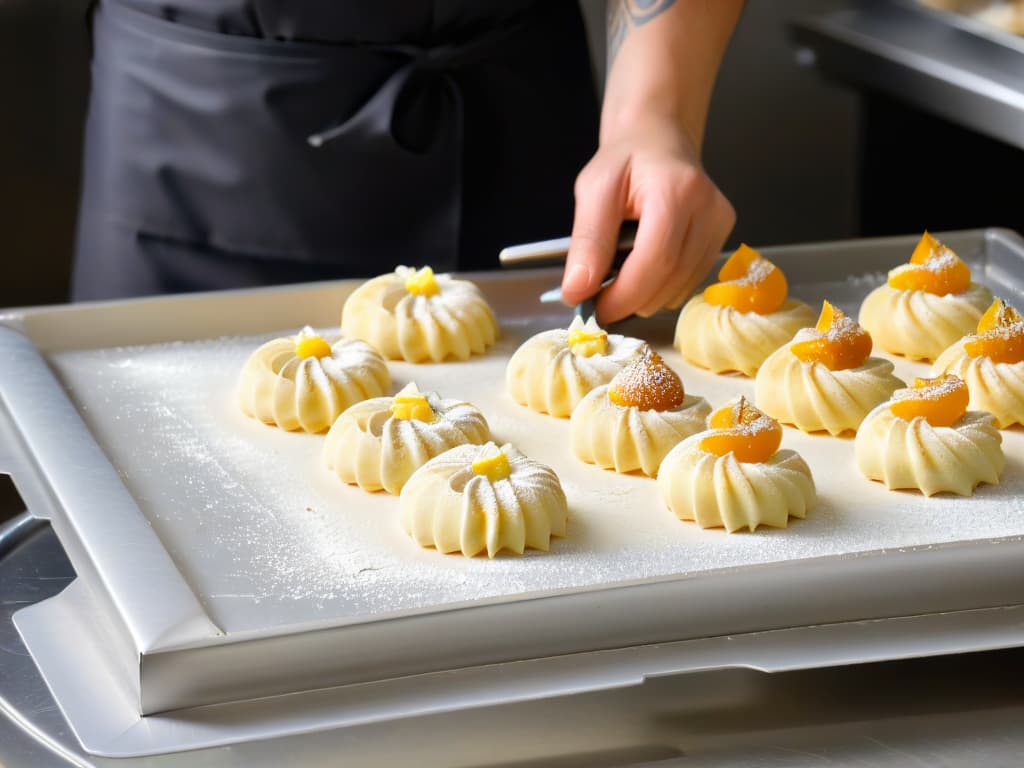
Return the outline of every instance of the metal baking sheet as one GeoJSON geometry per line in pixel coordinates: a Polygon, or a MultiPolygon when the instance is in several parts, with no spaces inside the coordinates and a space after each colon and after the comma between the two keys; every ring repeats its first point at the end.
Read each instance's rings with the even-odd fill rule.
{"type": "MultiPolygon", "coordinates": [[[[0,343],[14,356],[0,387],[22,459],[14,474],[32,510],[50,518],[84,581],[63,602],[34,607],[18,622],[45,675],[60,650],[40,640],[57,627],[82,627],[82,605],[105,617],[96,647],[117,650],[124,701],[144,713],[538,657],[817,624],[981,608],[1021,603],[1024,580],[1024,432],[1005,432],[1009,463],[1002,483],[967,499],[889,492],[859,476],[852,464],[852,441],[787,431],[783,442],[807,457],[819,487],[818,507],[788,529],[731,535],[682,523],[665,510],[649,478],[617,475],[580,463],[568,452],[568,423],[529,412],[503,394],[504,361],[525,336],[568,321],[567,310],[553,314],[534,300],[558,279],[555,271],[476,276],[498,311],[505,335],[494,352],[464,364],[392,366],[396,387],[408,380],[479,404],[497,436],[556,468],[564,481],[571,508],[569,535],[548,552],[489,560],[446,556],[415,547],[398,528],[394,498],[341,486],[316,461],[321,437],[281,432],[241,417],[232,398],[240,363],[260,340],[305,324],[333,327],[352,282],[12,313],[4,322],[25,332],[0,335],[0,343]]],[[[765,249],[789,273],[792,294],[815,303],[826,297],[851,312],[891,266],[906,259],[916,237],[765,249]]],[[[1016,235],[995,230],[944,235],[997,293],[1020,303],[1024,294],[1024,247],[1016,235]]],[[[622,328],[657,343],[692,391],[717,403],[754,389],[749,379],[716,376],[687,366],[669,346],[674,318],[668,315],[622,328]]],[[[898,374],[924,373],[925,365],[897,361],[898,374]]],[[[50,674],[51,687],[68,688],[50,674]]]]}

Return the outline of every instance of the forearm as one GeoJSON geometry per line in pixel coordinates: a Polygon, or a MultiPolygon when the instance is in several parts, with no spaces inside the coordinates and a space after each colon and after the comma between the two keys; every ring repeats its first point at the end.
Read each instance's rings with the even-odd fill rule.
{"type": "Polygon", "coordinates": [[[711,94],[721,59],[743,7],[743,0],[608,0],[608,70],[601,122],[601,144],[612,142],[641,123],[656,120],[679,129],[697,152],[701,149],[711,94]]]}

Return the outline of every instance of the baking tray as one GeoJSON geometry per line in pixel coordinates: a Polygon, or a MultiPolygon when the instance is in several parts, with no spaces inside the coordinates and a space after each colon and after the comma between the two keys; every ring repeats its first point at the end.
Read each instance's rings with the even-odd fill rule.
{"type": "MultiPolygon", "coordinates": [[[[852,441],[786,431],[784,443],[807,456],[819,486],[819,507],[787,530],[728,535],[681,523],[663,508],[651,479],[616,475],[578,462],[568,453],[568,423],[528,412],[503,395],[503,361],[525,336],[568,320],[568,313],[539,306],[535,297],[558,280],[555,270],[474,276],[502,319],[504,337],[493,353],[465,364],[392,367],[397,387],[409,379],[479,403],[497,435],[559,470],[571,504],[570,532],[546,554],[473,560],[418,549],[398,530],[393,498],[337,485],[315,461],[321,437],[283,433],[240,417],[231,401],[239,364],[260,339],[307,324],[333,327],[352,282],[20,311],[4,315],[0,335],[3,455],[30,510],[51,521],[80,577],[62,595],[16,614],[17,627],[76,733],[91,752],[141,755],[305,729],[621,685],[711,662],[686,653],[687,641],[755,633],[773,637],[775,662],[722,639],[711,645],[739,649],[713,662],[786,668],[1021,644],[1020,625],[927,641],[857,644],[864,621],[1016,606],[1024,590],[1024,433],[1005,432],[1008,465],[1003,482],[968,499],[890,493],[858,476],[852,465],[852,441]],[[828,624],[831,641],[801,645],[785,632],[828,624]]],[[[793,294],[816,303],[826,296],[850,312],[891,266],[906,259],[916,237],[764,249],[789,273],[793,294]]],[[[942,235],[996,292],[1019,303],[1024,295],[1024,245],[1014,233],[992,230],[942,235]]],[[[752,394],[752,381],[709,374],[686,365],[669,346],[674,318],[669,314],[622,328],[657,343],[691,390],[718,404],[735,393],[752,394]]],[[[908,378],[926,367],[899,360],[896,371],[908,378]]]]}

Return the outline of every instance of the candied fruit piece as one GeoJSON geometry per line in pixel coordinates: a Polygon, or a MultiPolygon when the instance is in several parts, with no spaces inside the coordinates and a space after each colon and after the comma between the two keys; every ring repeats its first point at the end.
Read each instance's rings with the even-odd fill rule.
{"type": "Polygon", "coordinates": [[[295,354],[299,357],[304,359],[312,357],[321,358],[330,356],[332,353],[331,345],[321,336],[313,334],[302,333],[297,338],[295,346],[295,354]]]}
{"type": "Polygon", "coordinates": [[[488,444],[480,453],[477,459],[473,461],[471,467],[474,474],[486,476],[491,483],[506,479],[511,473],[511,467],[506,454],[493,444],[488,444]]]}
{"type": "Polygon", "coordinates": [[[415,384],[410,382],[393,399],[390,409],[393,418],[406,420],[411,419],[426,422],[432,422],[435,418],[434,412],[425,396],[421,394],[415,384]]]}
{"type": "Polygon", "coordinates": [[[699,449],[720,457],[732,453],[738,462],[757,463],[766,461],[777,452],[781,444],[782,428],[779,423],[756,408],[741,397],[738,401],[728,404],[714,412],[709,419],[710,434],[700,440],[699,449]]]}
{"type": "Polygon", "coordinates": [[[1001,299],[996,299],[979,321],[976,335],[969,336],[964,345],[965,352],[972,357],[986,357],[997,363],[1018,363],[1024,360],[1024,318],[1011,306],[1001,299]]]}
{"type": "Polygon", "coordinates": [[[792,353],[803,362],[820,363],[833,371],[855,368],[863,364],[870,355],[872,347],[871,335],[854,320],[846,316],[842,311],[825,301],[815,329],[817,337],[795,343],[791,347],[792,353]]]}
{"type": "Polygon", "coordinates": [[[908,264],[902,265],[890,271],[888,275],[888,286],[898,290],[916,290],[937,295],[943,295],[961,293],[969,288],[971,281],[970,268],[947,246],[937,240],[926,231],[917,245],[908,264]]]}
{"type": "Polygon", "coordinates": [[[1024,319],[1017,310],[1003,300],[996,298],[980,319],[976,330],[978,334],[1019,324],[1024,323],[1024,319]]]}
{"type": "Polygon", "coordinates": [[[956,375],[948,374],[937,378],[915,378],[913,387],[897,390],[889,407],[894,416],[910,421],[918,417],[924,417],[932,427],[948,427],[958,421],[966,412],[969,401],[969,393],[965,383],[956,375]]]}
{"type": "Polygon", "coordinates": [[[634,407],[644,410],[665,411],[675,409],[682,405],[685,399],[685,392],[681,379],[664,361],[655,351],[649,350],[644,354],[639,356],[617,374],[611,381],[608,392],[608,397],[611,402],[621,407],[634,407]]]}
{"type": "Polygon", "coordinates": [[[405,279],[405,287],[408,292],[412,294],[424,296],[432,296],[437,294],[440,290],[432,268],[428,266],[423,267],[405,279]]]}
{"type": "Polygon", "coordinates": [[[742,244],[724,264],[718,275],[720,282],[707,287],[704,292],[704,298],[710,305],[727,306],[742,312],[754,312],[758,314],[769,314],[779,309],[786,301],[788,290],[786,278],[780,269],[746,244],[742,244]]]}
{"type": "Polygon", "coordinates": [[[595,318],[591,317],[584,323],[581,318],[575,317],[568,330],[568,344],[573,354],[584,357],[606,354],[608,349],[608,333],[598,326],[595,318]]]}

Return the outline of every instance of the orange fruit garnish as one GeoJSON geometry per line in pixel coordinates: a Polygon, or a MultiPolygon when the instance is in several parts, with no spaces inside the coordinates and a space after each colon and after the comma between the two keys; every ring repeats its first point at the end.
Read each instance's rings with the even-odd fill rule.
{"type": "Polygon", "coordinates": [[[395,395],[389,408],[392,417],[401,420],[415,420],[425,422],[433,422],[436,416],[427,399],[418,389],[415,383],[411,382],[395,395]]]}
{"type": "Polygon", "coordinates": [[[924,417],[932,427],[948,427],[960,419],[966,411],[969,403],[969,393],[966,385],[958,376],[948,374],[937,378],[915,378],[913,387],[897,390],[889,407],[894,416],[910,421],[918,417],[924,417]]]}
{"type": "Polygon", "coordinates": [[[664,361],[657,353],[651,350],[635,359],[618,373],[611,381],[608,392],[608,397],[611,402],[622,407],[636,407],[642,410],[667,411],[681,406],[685,399],[685,391],[681,379],[664,361]]]}
{"type": "Polygon", "coordinates": [[[964,345],[965,352],[972,357],[986,357],[997,363],[1016,363],[1024,361],[1024,318],[1011,306],[1001,299],[996,299],[979,321],[976,335],[969,336],[964,345]]]}
{"type": "Polygon", "coordinates": [[[569,327],[568,332],[568,344],[574,355],[585,357],[608,354],[608,333],[598,326],[594,317],[589,318],[585,323],[577,316],[569,327]]]}
{"type": "Polygon", "coordinates": [[[818,335],[814,338],[794,343],[791,347],[791,351],[800,361],[823,364],[832,371],[843,370],[861,366],[870,355],[872,348],[872,337],[854,320],[825,300],[815,329],[818,335]]]}
{"type": "Polygon", "coordinates": [[[915,248],[909,263],[891,270],[888,275],[888,286],[898,290],[918,290],[937,295],[942,295],[965,292],[969,287],[971,282],[970,269],[949,247],[938,241],[926,231],[915,248]]]}
{"type": "Polygon", "coordinates": [[[788,292],[788,284],[782,271],[772,263],[760,256],[759,252],[742,243],[725,263],[717,276],[722,281],[705,288],[704,299],[710,304],[718,306],[728,306],[739,311],[766,314],[776,311],[785,303],[788,292]]]}
{"type": "Polygon", "coordinates": [[[714,412],[709,419],[710,433],[699,442],[699,449],[718,456],[723,456],[732,452],[737,461],[748,463],[758,463],[766,461],[777,452],[781,444],[782,428],[779,423],[762,412],[741,397],[737,402],[728,404],[714,412]]]}
{"type": "Polygon", "coordinates": [[[493,444],[489,444],[479,453],[477,458],[472,463],[471,468],[474,474],[486,476],[493,483],[508,478],[511,473],[511,466],[506,454],[499,449],[493,444]]]}
{"type": "Polygon", "coordinates": [[[332,347],[325,339],[317,335],[300,334],[297,338],[295,346],[295,354],[299,357],[305,359],[311,357],[321,358],[330,356],[332,353],[332,347]]]}
{"type": "Polygon", "coordinates": [[[435,295],[440,292],[440,288],[435,278],[435,274],[430,266],[424,266],[424,267],[410,274],[405,280],[404,286],[409,293],[428,297],[435,295]]]}

